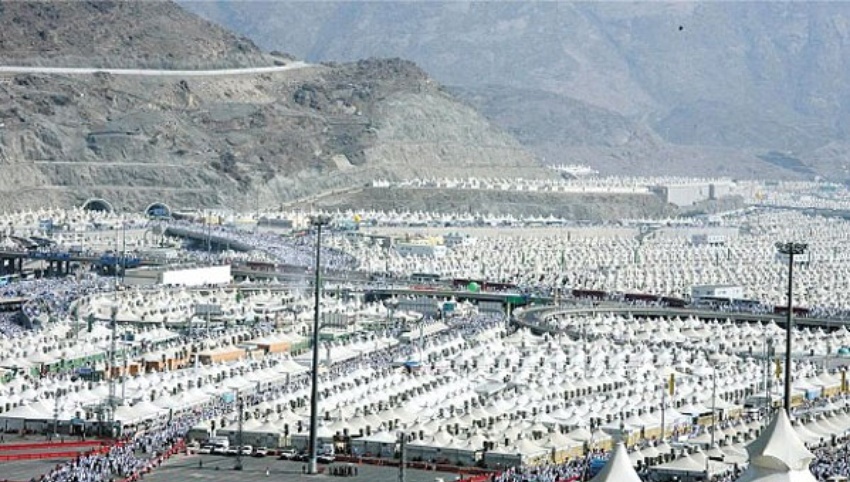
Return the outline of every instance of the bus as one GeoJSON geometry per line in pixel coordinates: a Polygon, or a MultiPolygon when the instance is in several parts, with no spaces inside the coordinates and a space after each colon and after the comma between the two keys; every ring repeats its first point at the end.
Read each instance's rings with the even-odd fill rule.
{"type": "Polygon", "coordinates": [[[415,283],[429,284],[434,283],[438,283],[441,281],[441,277],[439,274],[425,273],[412,273],[409,280],[415,283]]]}
{"type": "Polygon", "coordinates": [[[20,277],[21,278],[19,274],[10,274],[8,275],[4,275],[0,276],[0,286],[6,286],[14,282],[20,281],[20,277]]]}
{"type": "Polygon", "coordinates": [[[494,291],[498,292],[515,291],[519,289],[516,284],[507,282],[497,282],[482,280],[463,278],[456,278],[451,280],[451,286],[455,289],[463,290],[468,288],[470,284],[477,284],[482,291],[494,291]]]}

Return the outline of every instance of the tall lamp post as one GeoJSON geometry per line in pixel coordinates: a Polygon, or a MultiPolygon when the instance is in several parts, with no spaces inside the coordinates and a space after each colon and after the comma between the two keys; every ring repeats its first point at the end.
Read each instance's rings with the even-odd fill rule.
{"type": "Polygon", "coordinates": [[[321,287],[320,272],[321,266],[320,261],[321,239],[322,228],[330,223],[330,216],[322,215],[312,216],[309,223],[316,228],[315,278],[314,283],[314,316],[312,341],[311,399],[308,474],[317,474],[318,424],[318,381],[319,355],[320,303],[321,287]]]}
{"type": "Polygon", "coordinates": [[[243,450],[243,431],[244,411],[243,398],[239,390],[237,388],[236,393],[238,414],[237,443],[237,450],[236,459],[234,467],[234,470],[239,471],[243,471],[243,464],[242,460],[243,450]]]}
{"type": "Polygon", "coordinates": [[[806,243],[785,242],[783,243],[776,243],[776,247],[779,253],[788,256],[787,314],[786,323],[786,343],[784,385],[784,407],[790,419],[791,414],[791,369],[792,357],[791,353],[792,347],[793,293],[793,277],[794,255],[804,255],[808,246],[806,243]]]}

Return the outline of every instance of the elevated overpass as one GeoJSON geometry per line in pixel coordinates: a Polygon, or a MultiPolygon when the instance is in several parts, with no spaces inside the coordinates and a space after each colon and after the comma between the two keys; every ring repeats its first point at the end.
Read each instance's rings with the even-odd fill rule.
{"type": "MultiPolygon", "coordinates": [[[[583,304],[573,300],[556,306],[554,296],[527,296],[514,293],[488,292],[474,292],[441,288],[431,289],[397,286],[386,287],[370,286],[366,273],[331,273],[322,275],[322,279],[327,282],[348,283],[354,285],[354,290],[365,294],[367,300],[384,300],[396,297],[420,297],[454,299],[460,301],[501,303],[506,312],[512,312],[512,321],[515,325],[528,328],[535,334],[551,333],[555,334],[564,331],[545,324],[545,317],[557,314],[578,316],[609,313],[653,318],[674,317],[693,317],[704,320],[731,319],[736,322],[757,323],[767,323],[772,321],[782,327],[786,324],[785,314],[716,311],[687,307],[683,308],[640,306],[610,301],[583,304]]],[[[313,274],[292,275],[284,273],[258,272],[233,268],[234,276],[246,276],[253,280],[275,278],[280,281],[305,280],[312,286],[313,274]]],[[[846,325],[850,330],[850,319],[794,316],[794,323],[800,326],[819,327],[832,330],[846,325]]]]}
{"type": "Polygon", "coordinates": [[[136,256],[126,256],[111,254],[85,254],[62,251],[16,250],[8,249],[0,249],[0,273],[5,274],[21,273],[24,269],[24,262],[31,261],[43,261],[48,263],[49,271],[62,275],[67,275],[70,271],[70,264],[75,263],[92,265],[107,269],[110,273],[114,273],[118,267],[131,268],[142,266],[148,266],[161,265],[160,261],[153,259],[140,258],[136,256]]]}
{"type": "Polygon", "coordinates": [[[256,248],[249,244],[234,240],[227,237],[214,234],[211,232],[199,232],[195,230],[181,227],[170,226],[165,229],[164,234],[168,236],[194,241],[202,245],[207,245],[219,249],[223,249],[244,252],[254,251],[256,248]]]}
{"type": "Polygon", "coordinates": [[[533,303],[552,303],[552,297],[533,297],[512,293],[490,292],[476,292],[464,290],[436,289],[424,289],[395,287],[368,288],[364,290],[368,300],[381,300],[396,297],[421,297],[455,299],[459,301],[470,301],[475,303],[484,302],[494,302],[501,303],[506,309],[509,305],[512,307],[523,306],[533,303]]]}
{"type": "MultiPolygon", "coordinates": [[[[692,308],[673,308],[623,305],[619,303],[602,303],[595,305],[578,305],[529,307],[515,312],[511,322],[517,326],[530,329],[534,334],[554,334],[565,333],[565,330],[547,323],[546,318],[552,316],[583,316],[601,314],[611,314],[628,315],[651,318],[665,318],[674,317],[687,318],[692,317],[704,320],[724,319],[730,319],[737,322],[756,323],[768,323],[772,321],[784,327],[787,321],[786,315],[769,313],[761,314],[746,312],[735,312],[715,311],[692,308]]],[[[820,327],[830,330],[834,330],[844,326],[850,326],[850,320],[818,317],[800,317],[794,316],[794,324],[805,327],[820,327]]]]}

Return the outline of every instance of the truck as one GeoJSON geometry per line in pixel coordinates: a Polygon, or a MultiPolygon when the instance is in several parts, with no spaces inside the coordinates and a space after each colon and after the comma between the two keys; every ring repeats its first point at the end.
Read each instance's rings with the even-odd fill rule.
{"type": "Polygon", "coordinates": [[[229,438],[224,436],[214,436],[209,438],[206,444],[212,446],[213,453],[217,453],[221,454],[225,453],[230,446],[229,438]]]}
{"type": "Polygon", "coordinates": [[[333,443],[324,443],[318,448],[317,453],[317,461],[320,463],[331,463],[335,461],[335,449],[333,443]]]}

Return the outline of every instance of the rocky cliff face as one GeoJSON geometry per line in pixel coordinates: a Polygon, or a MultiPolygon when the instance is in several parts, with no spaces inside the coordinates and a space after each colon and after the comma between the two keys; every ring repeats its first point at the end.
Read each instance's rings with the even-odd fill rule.
{"type": "MultiPolygon", "coordinates": [[[[81,75],[18,74],[0,78],[0,202],[5,208],[29,205],[80,203],[89,197],[103,197],[119,207],[138,209],[153,201],[164,201],[178,208],[210,206],[253,207],[258,203],[276,205],[332,189],[350,189],[379,178],[494,176],[550,177],[517,142],[456,99],[412,63],[400,60],[367,60],[345,64],[319,65],[269,74],[219,77],[139,77],[107,74],[81,75]]],[[[92,58],[114,67],[113,59],[141,58],[154,67],[190,65],[205,68],[265,61],[289,63],[283,55],[270,60],[251,44],[180,11],[171,4],[158,2],[36,2],[25,4],[3,2],[0,18],[0,43],[6,46],[3,62],[20,64],[17,58],[58,65],[92,48],[92,58]],[[81,44],[85,27],[98,32],[93,43],[81,44]],[[49,50],[38,32],[45,32],[55,50],[49,50]],[[155,28],[162,28],[163,39],[155,38],[155,28]],[[176,41],[184,36],[193,40],[184,44],[176,41]],[[46,49],[44,58],[30,55],[46,49]],[[11,29],[24,37],[7,34],[11,29]]],[[[117,67],[131,67],[122,60],[117,67]]]]}
{"type": "Polygon", "coordinates": [[[414,60],[438,80],[453,87],[491,119],[522,140],[523,144],[550,162],[589,162],[605,172],[696,174],[722,174],[734,176],[803,177],[819,174],[839,179],[850,179],[843,156],[850,139],[847,117],[850,112],[850,4],[837,2],[420,2],[187,2],[187,6],[252,38],[266,48],[284,47],[311,60],[345,60],[367,56],[397,56],[414,60]],[[790,169],[764,159],[777,151],[806,167],[790,169]]]}
{"type": "Polygon", "coordinates": [[[66,67],[193,68],[233,67],[268,64],[269,57],[261,52],[252,42],[186,11],[170,1],[77,0],[73,1],[31,1],[1,0],[0,6],[0,61],[5,65],[33,65],[66,67]]]}

